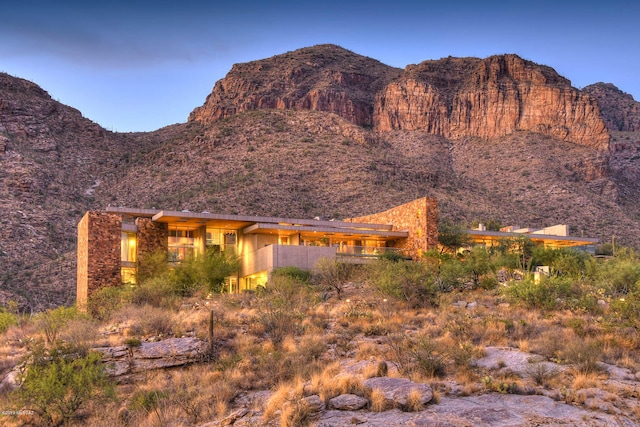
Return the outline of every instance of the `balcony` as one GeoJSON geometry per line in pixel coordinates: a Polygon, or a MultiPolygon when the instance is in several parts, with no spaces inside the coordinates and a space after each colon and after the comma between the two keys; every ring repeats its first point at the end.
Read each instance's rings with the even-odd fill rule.
{"type": "Polygon", "coordinates": [[[337,251],[336,253],[337,257],[347,259],[351,258],[372,259],[376,259],[385,254],[395,254],[404,258],[409,259],[404,250],[397,248],[385,247],[345,246],[337,247],[337,251]]]}

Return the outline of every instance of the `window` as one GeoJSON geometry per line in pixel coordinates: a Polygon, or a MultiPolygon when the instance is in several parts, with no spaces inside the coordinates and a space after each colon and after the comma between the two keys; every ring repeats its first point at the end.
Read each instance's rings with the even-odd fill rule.
{"type": "Polygon", "coordinates": [[[137,262],[137,241],[135,233],[121,232],[121,261],[126,262],[137,262]]]}
{"type": "Polygon", "coordinates": [[[169,260],[175,262],[183,260],[194,255],[195,247],[195,230],[183,229],[176,227],[170,227],[168,231],[168,240],[169,260]]]}
{"type": "Polygon", "coordinates": [[[121,267],[121,279],[123,284],[137,284],[136,268],[125,267],[121,267]]]}

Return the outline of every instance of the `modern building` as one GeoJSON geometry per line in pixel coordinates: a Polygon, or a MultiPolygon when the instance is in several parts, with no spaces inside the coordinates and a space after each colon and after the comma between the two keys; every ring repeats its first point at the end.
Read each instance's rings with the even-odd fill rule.
{"type": "Polygon", "coordinates": [[[206,212],[170,211],[152,209],[108,208],[103,211],[88,211],[78,225],[77,304],[83,306],[92,292],[105,286],[118,286],[124,283],[135,283],[138,264],[144,255],[162,251],[167,253],[168,262],[179,262],[189,256],[201,254],[210,247],[233,252],[239,257],[240,267],[238,273],[226,279],[229,293],[249,290],[266,283],[269,274],[274,268],[290,266],[311,270],[320,258],[337,258],[345,262],[363,263],[388,251],[393,251],[409,258],[418,259],[424,251],[437,248],[438,209],[436,199],[421,198],[386,211],[362,217],[345,219],[341,221],[219,214],[206,212]]]}
{"type": "Polygon", "coordinates": [[[570,247],[582,250],[591,253],[595,253],[595,247],[600,241],[596,238],[569,236],[569,227],[564,224],[556,225],[539,229],[533,228],[524,228],[517,226],[511,226],[503,227],[498,231],[489,231],[481,224],[475,229],[466,231],[474,244],[480,244],[488,246],[493,246],[498,244],[505,239],[509,239],[525,237],[529,239],[535,244],[554,249],[570,247]]]}

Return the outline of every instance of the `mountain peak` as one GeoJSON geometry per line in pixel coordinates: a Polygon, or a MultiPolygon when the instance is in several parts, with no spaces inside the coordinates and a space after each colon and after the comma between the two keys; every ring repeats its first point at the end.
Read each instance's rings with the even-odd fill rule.
{"type": "Polygon", "coordinates": [[[334,45],[328,44],[314,46],[256,61],[235,65],[225,78],[218,82],[204,104],[191,113],[189,121],[208,123],[245,111],[261,109],[301,109],[334,113],[360,126],[375,128],[379,133],[391,130],[419,130],[453,139],[471,136],[487,139],[506,135],[519,130],[541,133],[558,139],[603,149],[608,147],[609,136],[594,99],[589,95],[571,87],[571,82],[551,68],[524,59],[514,54],[494,55],[484,59],[447,57],[439,60],[427,60],[400,70],[334,45]]]}
{"type": "Polygon", "coordinates": [[[611,83],[606,83],[600,82],[585,87],[582,90],[596,98],[604,120],[608,129],[612,130],[636,132],[640,131],[640,102],[635,101],[632,95],[624,92],[611,83]]]}

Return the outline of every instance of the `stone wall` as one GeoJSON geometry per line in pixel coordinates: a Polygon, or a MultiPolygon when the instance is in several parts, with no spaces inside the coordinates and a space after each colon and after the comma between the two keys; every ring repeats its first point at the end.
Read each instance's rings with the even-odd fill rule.
{"type": "Polygon", "coordinates": [[[410,256],[414,259],[420,259],[423,252],[432,249],[437,249],[438,241],[438,217],[437,200],[433,198],[427,198],[425,197],[393,208],[386,211],[370,215],[345,220],[364,223],[393,224],[393,231],[409,231],[409,236],[405,239],[400,239],[395,241],[391,246],[404,250],[410,256]]]}
{"type": "Polygon", "coordinates": [[[152,254],[159,250],[168,253],[168,225],[165,223],[160,223],[154,222],[151,218],[139,217],[135,221],[138,230],[137,234],[138,268],[142,268],[144,271],[144,265],[145,256],[152,254]]]}
{"type": "Polygon", "coordinates": [[[77,274],[77,305],[81,308],[85,308],[90,294],[100,288],[108,286],[119,286],[121,282],[121,238],[122,220],[119,215],[101,212],[88,211],[78,225],[78,251],[77,274]]]}

